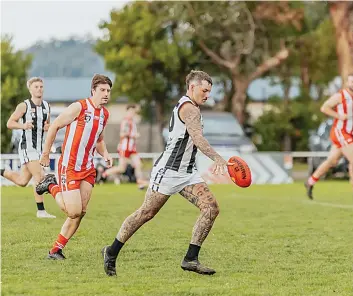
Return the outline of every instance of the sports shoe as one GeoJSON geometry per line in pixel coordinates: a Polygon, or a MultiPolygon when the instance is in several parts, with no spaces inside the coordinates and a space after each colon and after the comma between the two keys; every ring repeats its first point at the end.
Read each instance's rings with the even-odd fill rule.
{"type": "Polygon", "coordinates": [[[38,210],[37,213],[37,218],[55,218],[57,217],[48,213],[44,210],[38,210]]]}
{"type": "Polygon", "coordinates": [[[56,260],[62,260],[66,259],[66,258],[63,254],[61,249],[60,248],[57,252],[50,254],[50,251],[47,257],[47,259],[56,260]]]}
{"type": "Polygon", "coordinates": [[[116,276],[116,257],[114,257],[110,256],[108,250],[109,250],[109,246],[105,246],[102,250],[101,252],[103,257],[104,263],[104,267],[105,273],[109,276],[116,276]]]}
{"type": "Polygon", "coordinates": [[[40,195],[44,194],[49,192],[49,185],[52,184],[57,184],[56,178],[54,174],[47,174],[44,179],[41,182],[40,181],[36,187],[36,193],[40,195]]]}
{"type": "Polygon", "coordinates": [[[304,185],[306,189],[308,198],[312,200],[313,200],[313,187],[315,186],[311,185],[310,185],[306,182],[305,181],[304,185]]]}
{"type": "Polygon", "coordinates": [[[212,269],[202,265],[198,260],[188,261],[187,262],[184,258],[181,264],[181,268],[185,271],[190,271],[205,275],[212,275],[217,272],[216,271],[212,269]]]}

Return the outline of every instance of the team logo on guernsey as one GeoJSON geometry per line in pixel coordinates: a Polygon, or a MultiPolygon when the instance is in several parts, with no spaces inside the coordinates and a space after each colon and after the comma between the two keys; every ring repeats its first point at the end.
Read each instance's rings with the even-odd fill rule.
{"type": "Polygon", "coordinates": [[[87,124],[91,119],[91,115],[87,114],[85,114],[85,118],[84,119],[87,124]]]}
{"type": "Polygon", "coordinates": [[[85,115],[84,119],[87,124],[92,118],[92,113],[89,111],[85,111],[85,115]]]}

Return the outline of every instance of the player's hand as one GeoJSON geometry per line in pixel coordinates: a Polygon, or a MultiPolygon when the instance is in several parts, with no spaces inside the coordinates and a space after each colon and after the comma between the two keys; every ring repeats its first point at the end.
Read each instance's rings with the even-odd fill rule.
{"type": "Polygon", "coordinates": [[[24,130],[33,129],[34,126],[32,122],[34,121],[29,121],[23,124],[23,128],[24,130]]]}
{"type": "Polygon", "coordinates": [[[109,153],[107,153],[104,155],[104,159],[106,163],[107,167],[107,168],[111,168],[113,164],[113,160],[109,153]]]}
{"type": "Polygon", "coordinates": [[[50,160],[49,159],[49,153],[43,152],[40,159],[40,165],[44,167],[48,167],[49,165],[50,160]]]}
{"type": "Polygon", "coordinates": [[[45,132],[47,132],[50,126],[50,124],[46,121],[45,120],[44,128],[43,128],[45,132]]]}
{"type": "Polygon", "coordinates": [[[339,120],[343,120],[343,121],[348,119],[350,117],[346,114],[340,114],[338,117],[339,120]]]}
{"type": "Polygon", "coordinates": [[[221,158],[217,158],[214,163],[212,173],[216,175],[220,174],[223,175],[227,172],[227,163],[224,159],[220,157],[221,158]]]}

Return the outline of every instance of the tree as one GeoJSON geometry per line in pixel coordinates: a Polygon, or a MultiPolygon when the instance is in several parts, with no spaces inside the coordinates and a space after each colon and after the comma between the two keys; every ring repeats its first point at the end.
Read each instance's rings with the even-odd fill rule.
{"type": "Polygon", "coordinates": [[[28,97],[28,91],[26,87],[27,73],[31,63],[31,57],[24,55],[22,51],[15,51],[11,43],[12,39],[6,36],[1,39],[1,114],[1,152],[6,153],[10,152],[11,138],[11,131],[6,128],[6,123],[10,115],[14,110],[18,103],[24,100],[27,95],[28,97]]]}
{"type": "Polygon", "coordinates": [[[244,123],[246,92],[249,85],[253,80],[263,75],[268,71],[282,63],[289,55],[289,50],[286,46],[284,37],[279,37],[281,32],[278,28],[275,35],[271,33],[275,31],[268,31],[266,26],[272,23],[272,29],[288,25],[300,30],[300,23],[303,14],[301,9],[292,8],[287,2],[276,3],[270,2],[259,3],[249,2],[216,2],[200,2],[178,3],[174,6],[179,7],[180,19],[184,19],[186,28],[193,32],[198,44],[205,54],[209,56],[214,64],[228,71],[233,85],[233,93],[230,99],[231,109],[241,123],[244,123]]]}
{"type": "Polygon", "coordinates": [[[155,101],[157,112],[157,122],[162,125],[168,104],[171,98],[178,96],[184,91],[185,77],[190,70],[198,65],[200,57],[197,53],[194,42],[182,33],[184,32],[176,20],[172,20],[170,16],[173,12],[164,2],[135,2],[128,4],[121,10],[111,12],[111,21],[102,23],[101,28],[107,30],[107,36],[97,42],[96,51],[104,57],[107,68],[116,74],[113,90],[113,94],[119,96],[125,96],[136,102],[146,101],[148,105],[155,101]]]}
{"type": "Polygon", "coordinates": [[[338,66],[340,74],[342,78],[343,83],[345,83],[346,79],[349,74],[353,72],[353,1],[338,1],[336,2],[330,2],[329,7],[332,21],[335,28],[336,36],[336,46],[338,61],[338,66]]]}
{"type": "MultiPolygon", "coordinates": [[[[300,141],[306,143],[301,139],[297,139],[293,133],[300,128],[300,133],[304,138],[308,138],[308,130],[317,126],[321,117],[317,115],[319,108],[319,104],[312,101],[313,90],[316,89],[318,98],[322,98],[323,92],[329,82],[333,80],[337,75],[337,62],[334,31],[326,4],[322,2],[307,2],[303,3],[299,3],[304,10],[304,18],[301,23],[302,27],[301,31],[295,32],[291,32],[289,27],[285,35],[289,36],[293,36],[292,46],[290,46],[290,57],[284,61],[277,67],[267,74],[273,78],[273,83],[282,87],[283,91],[283,98],[277,102],[281,114],[275,114],[269,113],[260,119],[256,129],[261,132],[261,124],[267,124],[266,120],[273,118],[273,124],[278,130],[273,135],[281,135],[279,146],[288,151],[295,149],[294,145],[300,141]],[[300,104],[304,106],[312,106],[315,116],[299,116],[299,113],[293,115],[293,110],[301,110],[300,104]],[[300,89],[300,93],[298,97],[294,98],[290,98],[290,90],[293,86],[300,89]],[[285,122],[288,128],[284,128],[285,122]],[[295,139],[295,143],[291,142],[295,139]]],[[[308,115],[306,108],[302,113],[308,115]]]]}

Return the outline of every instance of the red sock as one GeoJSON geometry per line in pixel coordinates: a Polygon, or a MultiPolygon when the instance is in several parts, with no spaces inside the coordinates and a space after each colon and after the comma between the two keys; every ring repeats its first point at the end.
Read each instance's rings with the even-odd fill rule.
{"type": "Polygon", "coordinates": [[[52,254],[56,252],[60,249],[63,249],[67,243],[68,241],[68,239],[63,236],[60,234],[59,234],[57,239],[54,244],[51,250],[50,249],[50,254],[52,254]]]}
{"type": "Polygon", "coordinates": [[[320,179],[313,176],[311,176],[310,178],[309,176],[308,183],[311,187],[312,186],[320,179]]]}
{"type": "Polygon", "coordinates": [[[60,187],[56,184],[50,184],[49,187],[49,191],[54,198],[55,200],[56,194],[60,192],[60,187]]]}

